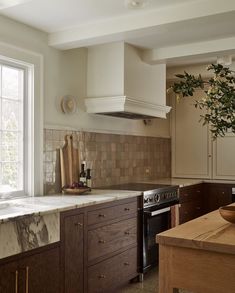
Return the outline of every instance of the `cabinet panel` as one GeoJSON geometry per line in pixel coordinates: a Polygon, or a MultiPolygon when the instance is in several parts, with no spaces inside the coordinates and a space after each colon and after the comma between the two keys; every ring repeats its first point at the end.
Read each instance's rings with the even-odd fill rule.
{"type": "Polygon", "coordinates": [[[172,177],[208,178],[211,177],[211,145],[210,134],[207,126],[203,126],[201,122],[199,122],[202,111],[194,107],[194,98],[201,96],[202,92],[197,91],[193,98],[183,98],[180,103],[176,103],[174,95],[172,97],[173,104],[172,121],[172,177]]]}
{"type": "Polygon", "coordinates": [[[59,292],[60,288],[60,284],[59,271],[60,273],[59,264],[60,266],[59,259],[59,248],[55,248],[57,249],[52,249],[45,251],[41,253],[36,253],[30,256],[25,257],[19,261],[20,284],[19,288],[19,292],[47,293],[59,292]]]}
{"type": "Polygon", "coordinates": [[[217,138],[213,146],[213,178],[218,179],[235,179],[235,158],[234,154],[235,146],[235,135],[231,133],[230,133],[225,136],[226,137],[221,138],[217,138]]]}
{"type": "Polygon", "coordinates": [[[188,187],[184,187],[179,189],[179,197],[180,203],[186,202],[188,201],[199,200],[203,200],[203,184],[199,184],[192,186],[188,187]]]}
{"type": "Polygon", "coordinates": [[[11,262],[4,264],[4,263],[0,265],[0,293],[22,293],[26,292],[41,293],[51,293],[60,292],[60,251],[58,245],[57,247],[49,248],[45,247],[36,249],[26,253],[25,255],[20,254],[13,257],[11,262]]]}
{"type": "Polygon", "coordinates": [[[64,221],[63,242],[63,249],[64,253],[63,255],[64,277],[64,292],[71,293],[78,293],[83,292],[84,285],[83,262],[84,249],[83,245],[84,231],[83,227],[84,223],[84,217],[83,213],[78,215],[64,217],[64,221]]]}
{"type": "Polygon", "coordinates": [[[88,231],[88,261],[90,261],[116,251],[128,245],[137,243],[137,218],[132,218],[127,220],[121,221],[110,225],[106,225],[100,228],[95,229],[88,231]]]}
{"type": "Polygon", "coordinates": [[[88,271],[88,293],[109,292],[113,292],[112,290],[117,287],[128,281],[132,277],[137,275],[137,248],[135,247],[130,249],[107,260],[97,264],[90,267],[88,271]]]}
{"type": "Polygon", "coordinates": [[[17,264],[17,262],[9,262],[11,263],[4,264],[0,266],[0,293],[16,293],[19,288],[19,272],[17,264]]]}
{"type": "Polygon", "coordinates": [[[196,218],[202,215],[203,213],[203,208],[202,201],[200,200],[193,200],[195,201],[190,201],[180,204],[179,212],[180,218],[180,224],[181,224],[196,218]]]}
{"type": "Polygon", "coordinates": [[[211,184],[207,183],[205,187],[205,196],[206,208],[207,212],[210,212],[217,209],[222,206],[227,205],[232,203],[232,186],[227,184],[214,184],[216,183],[211,184]]]}
{"type": "Polygon", "coordinates": [[[124,204],[106,208],[96,210],[88,212],[88,223],[89,225],[101,223],[123,216],[130,215],[137,212],[137,199],[136,201],[124,204]]]}

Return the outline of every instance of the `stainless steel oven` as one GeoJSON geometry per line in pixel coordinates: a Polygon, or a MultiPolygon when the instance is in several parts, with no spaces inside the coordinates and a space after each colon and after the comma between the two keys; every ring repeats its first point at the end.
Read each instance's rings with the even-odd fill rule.
{"type": "Polygon", "coordinates": [[[153,206],[149,208],[144,208],[143,213],[143,256],[142,273],[144,273],[152,267],[156,266],[158,263],[158,246],[156,242],[156,235],[162,232],[171,228],[171,221],[172,223],[171,214],[171,207],[178,203],[178,200],[174,200],[174,201],[157,206],[153,206]]]}

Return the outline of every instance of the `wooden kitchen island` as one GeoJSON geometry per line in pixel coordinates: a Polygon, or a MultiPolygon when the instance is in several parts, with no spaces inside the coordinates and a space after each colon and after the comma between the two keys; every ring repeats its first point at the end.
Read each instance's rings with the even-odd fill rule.
{"type": "Polygon", "coordinates": [[[157,241],[159,244],[159,293],[167,293],[178,292],[178,289],[183,289],[195,293],[235,293],[235,224],[231,224],[222,218],[218,210],[198,218],[157,235],[157,241]]]}

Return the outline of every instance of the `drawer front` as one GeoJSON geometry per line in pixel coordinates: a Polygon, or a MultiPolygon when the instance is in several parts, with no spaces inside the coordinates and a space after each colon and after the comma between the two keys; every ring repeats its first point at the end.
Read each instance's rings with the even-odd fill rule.
{"type": "Polygon", "coordinates": [[[137,213],[137,198],[135,201],[128,203],[111,207],[100,209],[88,212],[88,225],[96,224],[98,223],[102,223],[106,221],[112,220],[119,217],[127,215],[130,215],[134,213],[137,213]]]}
{"type": "Polygon", "coordinates": [[[112,292],[117,287],[127,282],[137,274],[137,248],[135,247],[124,252],[106,260],[93,266],[89,267],[88,272],[88,293],[108,292],[112,292]]]}
{"type": "Polygon", "coordinates": [[[179,194],[179,198],[181,203],[195,200],[200,199],[202,200],[203,195],[203,191],[202,186],[201,184],[193,187],[180,188],[179,194]]]}
{"type": "Polygon", "coordinates": [[[181,204],[179,211],[180,224],[189,221],[202,215],[203,213],[203,208],[202,204],[200,200],[193,200],[195,201],[186,202],[181,204]]]}
{"type": "Polygon", "coordinates": [[[88,231],[88,262],[95,259],[101,257],[125,247],[125,246],[137,243],[137,217],[122,221],[112,224],[88,231]]]}

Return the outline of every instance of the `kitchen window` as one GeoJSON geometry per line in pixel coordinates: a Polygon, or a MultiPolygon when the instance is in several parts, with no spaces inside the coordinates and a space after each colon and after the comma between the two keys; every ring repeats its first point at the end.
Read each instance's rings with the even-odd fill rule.
{"type": "Polygon", "coordinates": [[[6,198],[27,195],[29,191],[29,176],[30,144],[29,138],[30,122],[30,111],[29,102],[30,96],[28,80],[30,72],[26,66],[12,62],[5,61],[0,59],[0,198],[6,198]]]}

